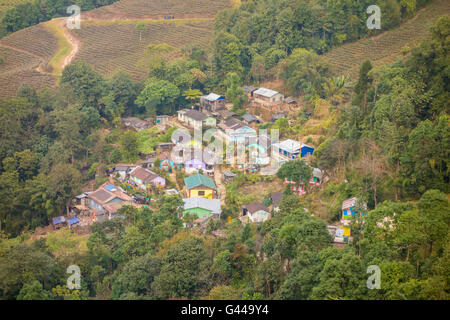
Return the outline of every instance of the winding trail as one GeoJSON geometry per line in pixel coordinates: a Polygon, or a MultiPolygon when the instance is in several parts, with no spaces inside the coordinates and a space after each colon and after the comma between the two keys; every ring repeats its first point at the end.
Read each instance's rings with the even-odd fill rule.
{"type": "Polygon", "coordinates": [[[46,22],[43,24],[58,40],[58,49],[55,53],[51,59],[48,64],[53,67],[53,75],[57,76],[61,75],[63,69],[72,62],[79,50],[81,43],[81,41],[67,28],[66,24],[67,18],[63,17],[61,18],[56,18],[46,22]]]}
{"type": "Polygon", "coordinates": [[[63,69],[72,62],[79,50],[80,46],[80,40],[75,37],[69,30],[66,25],[66,19],[62,19],[62,23],[63,33],[66,39],[70,44],[72,48],[71,52],[64,59],[62,63],[61,68],[63,69]]]}

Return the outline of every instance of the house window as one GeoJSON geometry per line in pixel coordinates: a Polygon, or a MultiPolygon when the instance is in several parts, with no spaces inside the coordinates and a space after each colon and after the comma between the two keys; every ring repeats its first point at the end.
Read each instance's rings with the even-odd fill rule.
{"type": "Polygon", "coordinates": [[[205,195],[205,191],[198,191],[198,195],[200,196],[204,196],[205,195]]]}

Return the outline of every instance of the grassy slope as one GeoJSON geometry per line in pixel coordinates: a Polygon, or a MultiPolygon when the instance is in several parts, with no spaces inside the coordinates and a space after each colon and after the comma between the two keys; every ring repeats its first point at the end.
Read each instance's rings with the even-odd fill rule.
{"type": "Polygon", "coordinates": [[[324,55],[335,68],[338,73],[348,75],[353,79],[357,77],[360,66],[365,60],[369,59],[375,67],[391,63],[401,56],[401,49],[406,46],[412,48],[417,45],[420,41],[429,36],[429,27],[441,16],[450,14],[450,5],[448,0],[435,0],[426,7],[420,10],[415,17],[393,30],[385,32],[376,37],[364,39],[356,42],[347,44],[341,47],[335,49],[324,55]]]}
{"type": "Polygon", "coordinates": [[[52,74],[56,76],[60,76],[62,72],[61,65],[65,58],[70,52],[72,48],[71,44],[69,43],[64,35],[63,29],[59,27],[59,26],[54,20],[50,20],[42,25],[48,30],[56,37],[57,41],[57,50],[51,59],[49,60],[48,64],[51,68],[52,74]]]}

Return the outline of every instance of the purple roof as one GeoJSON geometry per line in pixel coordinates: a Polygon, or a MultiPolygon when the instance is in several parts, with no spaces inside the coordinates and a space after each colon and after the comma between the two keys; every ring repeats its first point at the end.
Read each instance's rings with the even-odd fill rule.
{"type": "Polygon", "coordinates": [[[194,159],[189,160],[185,162],[186,168],[189,165],[194,165],[192,166],[198,167],[200,165],[202,167],[206,167],[206,164],[202,161],[198,159],[194,158],[194,159]]]}
{"type": "Polygon", "coordinates": [[[65,220],[64,216],[59,216],[61,217],[57,217],[53,218],[52,223],[53,221],[53,225],[54,224],[64,223],[65,221],[65,220]]]}

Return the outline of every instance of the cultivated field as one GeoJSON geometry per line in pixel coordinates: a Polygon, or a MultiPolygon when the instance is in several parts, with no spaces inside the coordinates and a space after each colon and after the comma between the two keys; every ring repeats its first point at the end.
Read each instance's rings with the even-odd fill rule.
{"type": "Polygon", "coordinates": [[[376,37],[364,39],[356,42],[347,44],[341,47],[335,49],[325,55],[339,74],[347,74],[352,78],[357,78],[360,66],[365,60],[370,59],[373,65],[378,66],[391,63],[401,56],[401,51],[403,47],[408,46],[412,48],[429,35],[429,27],[441,16],[450,14],[450,5],[448,0],[436,0],[426,7],[419,11],[415,17],[393,30],[385,32],[376,37]]]}
{"type": "Polygon", "coordinates": [[[230,0],[163,0],[149,0],[145,1],[139,0],[120,0],[114,4],[96,9],[89,12],[87,16],[97,19],[108,19],[111,17],[117,17],[120,19],[137,19],[146,17],[148,18],[161,19],[165,16],[169,15],[175,17],[175,19],[198,17],[214,17],[217,12],[223,9],[230,7],[230,0]]]}
{"type": "Polygon", "coordinates": [[[38,25],[33,27],[21,30],[0,39],[0,57],[3,59],[4,63],[0,65],[0,96],[1,98],[14,96],[17,90],[20,86],[25,84],[38,89],[45,86],[53,88],[56,84],[56,78],[51,75],[51,70],[48,70],[47,65],[50,60],[57,51],[57,39],[42,25],[38,25]]]}
{"type": "Polygon", "coordinates": [[[147,22],[145,31],[142,32],[142,40],[138,31],[136,29],[136,24],[129,21],[116,22],[114,23],[103,23],[91,22],[85,23],[81,29],[73,31],[80,40],[82,44],[80,49],[74,61],[82,60],[92,65],[95,69],[103,74],[108,75],[119,69],[126,71],[136,80],[143,79],[148,71],[142,60],[145,56],[146,47],[150,44],[166,43],[178,49],[169,53],[167,59],[175,58],[181,54],[180,50],[187,45],[192,45],[196,44],[205,47],[212,36],[212,21],[182,22],[173,22],[169,23],[157,22],[147,22]]]}

